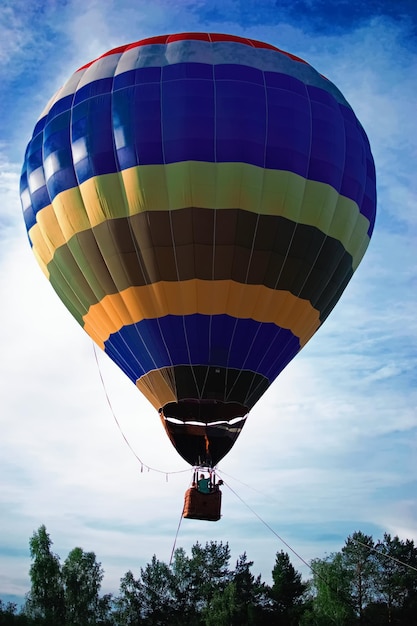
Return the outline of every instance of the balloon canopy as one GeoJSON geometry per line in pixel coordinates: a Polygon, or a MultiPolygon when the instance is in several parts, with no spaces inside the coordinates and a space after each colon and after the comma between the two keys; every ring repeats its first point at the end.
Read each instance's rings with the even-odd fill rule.
{"type": "Polygon", "coordinates": [[[229,451],[244,425],[247,414],[280,373],[316,332],[337,303],[367,249],[374,225],[376,206],[375,168],[366,134],[340,91],[302,59],[262,42],[221,34],[187,33],[146,39],[114,49],[76,71],[52,98],[37,123],[26,152],[21,179],[21,198],[28,235],[37,260],[61,300],[88,334],[129,377],[157,410],[173,445],[188,463],[214,465],[229,451]]]}

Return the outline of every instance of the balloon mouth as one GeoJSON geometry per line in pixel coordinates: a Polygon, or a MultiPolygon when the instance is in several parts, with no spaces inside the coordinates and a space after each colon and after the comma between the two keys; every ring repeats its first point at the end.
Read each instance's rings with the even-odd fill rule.
{"type": "Polygon", "coordinates": [[[166,404],[159,411],[162,423],[172,443],[180,455],[191,465],[202,465],[208,467],[214,467],[231,449],[245,424],[249,410],[247,406],[233,402],[229,403],[213,400],[183,400],[177,403],[171,402],[166,404]]]}

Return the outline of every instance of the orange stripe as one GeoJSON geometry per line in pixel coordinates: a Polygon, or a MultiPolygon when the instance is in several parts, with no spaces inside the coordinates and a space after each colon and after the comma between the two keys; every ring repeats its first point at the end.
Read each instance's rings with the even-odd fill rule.
{"type": "Polygon", "coordinates": [[[164,368],[164,370],[155,370],[142,377],[136,381],[136,385],[139,390],[147,399],[152,405],[157,410],[169,402],[177,402],[177,398],[174,392],[175,386],[174,379],[169,377],[170,370],[168,368],[164,368]]]}
{"type": "Polygon", "coordinates": [[[182,316],[195,314],[212,315],[223,314],[238,318],[245,318],[264,323],[273,323],[280,327],[288,329],[299,338],[302,347],[320,326],[319,313],[308,300],[301,299],[286,291],[277,291],[264,286],[239,284],[233,281],[206,281],[194,279],[181,282],[160,282],[149,285],[129,288],[117,294],[106,296],[99,303],[92,305],[83,319],[85,331],[102,347],[111,334],[118,332],[124,326],[134,324],[146,319],[153,319],[170,315],[182,316]]]}

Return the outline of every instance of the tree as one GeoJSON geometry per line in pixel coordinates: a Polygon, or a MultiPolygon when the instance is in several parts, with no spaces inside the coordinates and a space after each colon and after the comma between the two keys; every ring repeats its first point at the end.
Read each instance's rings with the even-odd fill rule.
{"type": "Polygon", "coordinates": [[[64,596],[60,562],[59,557],[51,552],[52,542],[46,530],[45,525],[40,525],[38,531],[34,532],[29,542],[30,552],[32,563],[30,569],[31,589],[26,602],[25,611],[27,615],[37,620],[38,623],[54,626],[59,626],[64,623],[64,596]]]}
{"type": "Polygon", "coordinates": [[[261,582],[261,575],[255,577],[250,570],[253,565],[253,561],[247,561],[246,552],[237,559],[235,570],[232,575],[232,582],[236,588],[235,597],[235,607],[232,624],[238,626],[241,624],[246,624],[250,625],[258,623],[263,623],[263,614],[265,610],[269,605],[269,589],[265,584],[261,582]]]}
{"type": "Polygon", "coordinates": [[[197,542],[191,547],[191,557],[187,556],[182,548],[177,549],[174,554],[171,570],[172,574],[171,587],[174,605],[173,624],[186,624],[190,626],[201,624],[201,616],[208,607],[216,594],[223,593],[230,579],[229,565],[230,551],[228,544],[219,543],[212,541],[203,546],[197,542]]]}
{"type": "Polygon", "coordinates": [[[17,605],[12,602],[3,602],[0,598],[0,626],[7,626],[18,625],[22,626],[29,625],[29,618],[25,615],[21,613],[17,613],[17,605]]]}
{"type": "MultiPolygon", "coordinates": [[[[377,557],[377,564],[378,574],[376,584],[376,589],[379,594],[379,602],[380,608],[385,607],[385,623],[390,624],[396,621],[402,620],[409,625],[413,623],[412,616],[417,615],[417,550],[412,540],[401,541],[397,536],[393,537],[385,532],[383,541],[376,544],[375,551],[377,557]]],[[[417,623],[417,616],[413,622],[417,623]]]]}
{"type": "Polygon", "coordinates": [[[236,584],[230,581],[226,586],[223,591],[216,590],[208,603],[202,610],[202,617],[204,626],[246,626],[247,621],[236,621],[236,608],[237,604],[236,597],[236,584]]]}
{"type": "Polygon", "coordinates": [[[196,606],[198,602],[195,586],[195,577],[191,560],[186,554],[184,548],[177,548],[174,553],[171,569],[172,575],[172,589],[175,615],[173,624],[177,623],[191,625],[199,622],[198,612],[196,606]]]}
{"type": "Polygon", "coordinates": [[[97,615],[96,622],[97,626],[114,626],[113,613],[113,595],[110,593],[106,594],[99,598],[97,610],[97,615]]]}
{"type": "Polygon", "coordinates": [[[115,608],[113,616],[116,626],[139,626],[142,622],[141,616],[143,603],[142,596],[142,586],[141,581],[135,579],[133,573],[129,570],[121,580],[120,585],[120,595],[115,599],[114,604],[115,608]]]}
{"type": "Polygon", "coordinates": [[[413,541],[408,539],[403,543],[402,556],[403,562],[407,567],[403,577],[404,585],[406,589],[406,594],[402,609],[403,620],[409,626],[417,626],[417,549],[413,541]]]}
{"type": "Polygon", "coordinates": [[[196,607],[200,610],[207,605],[216,592],[223,592],[230,579],[229,565],[230,555],[230,549],[228,543],[209,541],[203,548],[198,542],[193,545],[191,549],[190,570],[190,589],[196,600],[196,607]]]}
{"type": "Polygon", "coordinates": [[[364,623],[364,609],[367,604],[375,601],[377,565],[374,549],[375,544],[372,537],[359,532],[355,532],[346,540],[345,545],[342,549],[342,556],[343,566],[350,574],[350,593],[354,604],[355,604],[360,623],[364,623]]]}
{"type": "Polygon", "coordinates": [[[351,578],[349,573],[344,567],[340,551],[322,559],[314,559],[311,564],[313,576],[309,586],[312,593],[311,605],[308,610],[309,615],[303,620],[302,624],[320,624],[320,626],[350,626],[356,622],[356,611],[349,594],[351,578]]]}
{"type": "Polygon", "coordinates": [[[307,584],[302,582],[301,575],[293,566],[287,553],[280,551],[276,556],[275,564],[272,573],[273,584],[271,588],[271,596],[274,615],[278,617],[282,625],[289,625],[298,624],[299,617],[301,612],[302,600],[307,588],[307,584]]]}
{"type": "Polygon", "coordinates": [[[69,554],[63,565],[62,572],[62,577],[64,585],[64,589],[66,613],[66,622],[67,626],[86,626],[91,624],[95,624],[100,604],[99,599],[99,593],[104,573],[101,567],[101,563],[97,562],[94,552],[84,552],[80,547],[76,547],[69,554]]]}
{"type": "Polygon", "coordinates": [[[170,616],[172,616],[174,605],[172,594],[173,581],[171,572],[168,565],[158,560],[154,554],[150,564],[147,564],[145,568],[141,568],[141,578],[142,580],[140,590],[142,609],[143,623],[152,626],[164,626],[170,622],[170,616]]]}
{"type": "Polygon", "coordinates": [[[268,602],[268,589],[262,582],[259,575],[256,579],[250,570],[254,562],[247,560],[246,552],[237,559],[235,570],[228,575],[228,581],[225,587],[217,589],[212,597],[203,609],[202,614],[205,626],[255,626],[255,624],[265,624],[263,611],[268,602]]]}

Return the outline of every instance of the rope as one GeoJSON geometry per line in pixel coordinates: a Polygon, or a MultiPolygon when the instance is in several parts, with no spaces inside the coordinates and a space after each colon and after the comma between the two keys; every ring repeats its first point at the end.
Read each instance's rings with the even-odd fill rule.
{"type": "Polygon", "coordinates": [[[128,440],[123,431],[117,418],[108,394],[102,373],[97,355],[95,344],[93,342],[93,350],[98,371],[108,405],[115,422],[124,440],[134,456],[141,465],[141,473],[145,467],[149,471],[153,471],[158,473],[165,474],[168,483],[168,476],[170,475],[188,472],[190,471],[189,469],[174,471],[166,471],[155,468],[145,464],[135,451],[128,440]]]}
{"type": "Polygon", "coordinates": [[[381,552],[376,548],[368,545],[354,538],[351,539],[363,547],[365,547],[371,551],[375,552],[379,555],[389,559],[405,567],[415,571],[417,572],[417,568],[398,559],[388,554],[381,552]]]}
{"type": "Polygon", "coordinates": [[[170,557],[169,566],[171,566],[175,550],[176,546],[176,544],[180,529],[183,517],[184,509],[184,505],[183,508],[181,512],[180,518],[177,529],[170,557]]]}
{"type": "MultiPolygon", "coordinates": [[[[340,600],[356,612],[357,608],[356,604],[349,599],[342,595],[341,590],[336,587],[332,586],[326,578],[312,567],[309,563],[290,546],[267,522],[261,518],[261,516],[240,497],[227,483],[223,481],[223,484],[247,507],[263,525],[275,535],[298,559],[320,580],[334,593],[338,596],[340,600]]],[[[365,622],[370,623],[368,619],[365,616],[365,622]]]]}
{"type": "MultiPolygon", "coordinates": [[[[386,558],[391,560],[412,570],[417,571],[417,567],[411,565],[404,562],[393,556],[380,551],[376,548],[368,545],[353,537],[352,540],[373,552],[386,558]]],[[[260,494],[265,496],[265,493],[257,489],[252,486],[245,483],[236,478],[229,475],[229,476],[238,482],[242,485],[260,494]]],[[[289,547],[282,538],[277,535],[273,529],[268,526],[263,520],[261,520],[263,524],[267,526],[290,550],[299,557],[304,564],[305,562],[297,553],[289,547]]],[[[242,500],[238,494],[231,489],[230,485],[224,483],[256,516],[260,519],[256,512],[251,509],[247,504],[247,503],[242,500]]],[[[307,564],[310,570],[317,575],[317,574],[311,566],[307,564]]],[[[222,476],[228,475],[224,472],[222,472],[222,476]]]]}
{"type": "Polygon", "coordinates": [[[258,489],[247,483],[245,483],[239,479],[223,471],[221,473],[222,477],[224,476],[228,476],[243,486],[248,489],[250,489],[256,493],[258,493],[264,497],[265,498],[269,498],[265,492],[258,489]]]}
{"type": "MultiPolygon", "coordinates": [[[[165,474],[168,482],[168,475],[182,473],[191,471],[189,469],[169,472],[163,471],[146,465],[136,453],[123,432],[116,416],[108,394],[102,373],[98,359],[95,345],[93,342],[93,350],[100,378],[107,402],[116,424],[122,436],[130,450],[141,465],[141,473],[144,467],[149,471],[153,471],[165,474]]],[[[169,566],[171,566],[181,525],[183,517],[184,507],[183,507],[175,536],[170,558],[169,566]]]]}
{"type": "Polygon", "coordinates": [[[314,573],[315,573],[310,564],[300,555],[279,535],[277,533],[254,509],[237,494],[237,492],[232,489],[230,485],[223,481],[223,483],[257,518],[260,522],[278,538],[298,559],[305,565],[314,573]]]}

